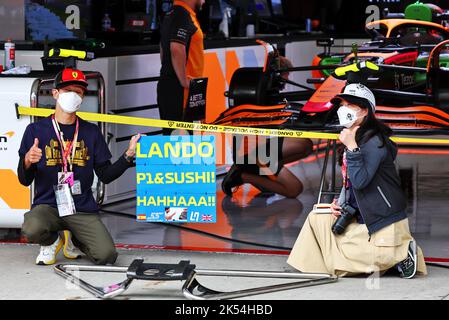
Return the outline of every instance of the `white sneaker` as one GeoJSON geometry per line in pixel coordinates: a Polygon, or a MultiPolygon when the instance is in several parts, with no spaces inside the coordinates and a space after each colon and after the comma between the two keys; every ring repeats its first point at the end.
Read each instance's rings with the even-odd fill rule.
{"type": "Polygon", "coordinates": [[[81,258],[82,254],[78,248],[74,245],[71,239],[72,237],[71,232],[67,230],[64,230],[64,243],[63,252],[65,257],[69,259],[77,259],[81,258]]]}
{"type": "Polygon", "coordinates": [[[36,264],[39,265],[51,265],[55,263],[56,261],[56,257],[63,245],[62,239],[61,239],[58,234],[58,237],[56,241],[52,244],[48,246],[41,246],[40,248],[40,252],[37,258],[36,259],[36,264]]]}

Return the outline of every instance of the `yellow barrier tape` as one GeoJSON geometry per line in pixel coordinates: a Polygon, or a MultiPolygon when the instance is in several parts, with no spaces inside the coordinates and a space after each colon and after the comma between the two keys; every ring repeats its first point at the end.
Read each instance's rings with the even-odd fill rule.
{"type": "MultiPolygon", "coordinates": [[[[280,129],[253,128],[245,127],[223,126],[218,125],[194,123],[134,117],[124,116],[105,114],[101,114],[85,112],[76,112],[81,119],[88,121],[111,123],[164,128],[219,133],[225,133],[247,135],[260,135],[284,137],[305,138],[338,139],[338,134],[301,131],[280,129]]],[[[29,108],[18,106],[18,115],[24,115],[46,117],[54,113],[54,110],[41,108],[29,108]]]]}
{"type": "MultiPolygon", "coordinates": [[[[197,131],[217,133],[223,133],[245,135],[254,135],[301,138],[337,140],[339,135],[334,133],[328,133],[280,129],[253,128],[215,125],[211,124],[204,124],[164,120],[115,115],[84,112],[77,112],[77,115],[84,120],[89,121],[141,126],[197,131]]],[[[404,137],[392,137],[392,140],[398,143],[436,144],[441,145],[449,145],[449,139],[412,138],[404,137]]],[[[47,117],[54,113],[54,109],[37,108],[33,108],[18,106],[17,111],[19,115],[24,115],[42,117],[47,117]]]]}

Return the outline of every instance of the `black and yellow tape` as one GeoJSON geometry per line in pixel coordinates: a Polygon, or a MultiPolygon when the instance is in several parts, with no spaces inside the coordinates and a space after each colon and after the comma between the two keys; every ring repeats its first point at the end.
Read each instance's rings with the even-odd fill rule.
{"type": "MultiPolygon", "coordinates": [[[[275,136],[282,137],[320,139],[327,139],[334,140],[338,139],[339,134],[331,133],[315,132],[284,129],[252,128],[246,127],[225,126],[209,124],[192,123],[186,122],[164,120],[125,116],[84,112],[78,112],[77,115],[84,120],[89,121],[128,125],[187,130],[215,133],[221,133],[245,135],[275,136]]],[[[430,144],[443,145],[449,145],[449,139],[414,138],[402,137],[393,137],[392,140],[398,143],[430,144]]],[[[27,116],[46,117],[54,113],[54,109],[34,108],[20,106],[16,106],[17,116],[27,116]]]]}
{"type": "Polygon", "coordinates": [[[50,49],[49,53],[49,57],[72,58],[71,57],[81,60],[91,60],[94,58],[94,54],[91,52],[84,51],[80,50],[64,49],[60,48],[55,48],[57,49],[50,49]]]}

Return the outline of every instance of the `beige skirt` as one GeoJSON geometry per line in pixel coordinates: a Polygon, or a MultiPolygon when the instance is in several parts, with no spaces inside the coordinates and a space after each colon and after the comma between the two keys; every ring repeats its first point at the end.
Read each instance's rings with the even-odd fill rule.
{"type": "MultiPolygon", "coordinates": [[[[375,233],[369,238],[368,231],[365,224],[351,223],[342,235],[336,235],[330,230],[336,218],[330,214],[317,214],[312,211],[306,220],[288,258],[287,263],[301,272],[312,272],[327,273],[339,276],[347,276],[361,274],[381,273],[393,267],[407,257],[409,242],[413,239],[410,233],[408,219],[401,220],[382,229],[375,233]]],[[[418,247],[417,273],[426,275],[427,271],[422,250],[418,247]]]]}

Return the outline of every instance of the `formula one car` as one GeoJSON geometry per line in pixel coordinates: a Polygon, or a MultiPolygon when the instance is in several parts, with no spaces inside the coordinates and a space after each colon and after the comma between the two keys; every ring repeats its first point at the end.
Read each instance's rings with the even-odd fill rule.
{"type": "Polygon", "coordinates": [[[240,68],[234,73],[227,94],[230,108],[221,114],[214,122],[215,124],[256,127],[285,128],[327,131],[336,131],[338,124],[335,107],[329,102],[334,96],[342,91],[347,82],[361,82],[367,84],[375,94],[378,103],[376,111],[378,117],[392,127],[396,134],[447,134],[449,127],[449,52],[446,47],[449,37],[449,30],[446,26],[449,14],[436,6],[418,2],[407,7],[404,14],[396,14],[386,13],[386,19],[372,22],[366,26],[373,39],[358,48],[353,46],[351,53],[341,54],[330,54],[331,42],[317,41],[326,47],[326,53],[315,58],[311,66],[281,69],[279,55],[274,47],[262,41],[257,41],[265,47],[266,57],[264,68],[240,68]],[[306,84],[299,84],[282,77],[283,72],[312,71],[312,78],[308,79],[306,84]],[[291,92],[282,92],[281,89],[286,82],[304,90],[291,92]],[[306,85],[315,84],[315,88],[306,85]]]}
{"type": "MultiPolygon", "coordinates": [[[[279,68],[279,54],[270,44],[259,41],[266,49],[266,60],[263,68],[240,68],[234,73],[227,94],[230,108],[221,114],[213,123],[223,125],[254,127],[287,128],[300,130],[329,131],[334,132],[339,131],[336,108],[330,101],[336,94],[341,92],[347,83],[361,82],[367,84],[375,94],[377,102],[376,115],[393,129],[396,134],[449,134],[449,70],[440,63],[441,54],[449,43],[448,39],[433,47],[428,56],[428,62],[426,68],[420,67],[393,65],[356,60],[352,64],[302,67],[283,69],[279,68]],[[413,75],[419,74],[424,75],[423,88],[418,90],[399,90],[383,87],[382,76],[386,72],[413,75]],[[282,73],[289,71],[323,70],[324,69],[334,70],[331,76],[324,79],[320,87],[316,90],[283,78],[282,73]],[[305,89],[300,91],[282,93],[280,89],[283,83],[289,83],[305,89]],[[306,101],[305,103],[288,101],[306,101]]],[[[353,56],[357,59],[357,51],[353,56]]]]}
{"type": "MultiPolygon", "coordinates": [[[[353,53],[331,53],[332,48],[339,48],[334,43],[334,39],[323,39],[317,41],[317,45],[325,48],[323,53],[316,56],[312,61],[312,66],[320,66],[353,63],[354,59],[367,60],[379,64],[426,67],[430,51],[434,46],[443,41],[449,39],[449,30],[448,26],[449,13],[434,5],[417,2],[408,6],[403,13],[389,13],[388,9],[384,14],[386,18],[366,24],[365,29],[371,40],[358,48],[359,53],[357,58],[353,53]]],[[[391,72],[384,70],[381,81],[376,84],[378,88],[382,87],[386,89],[401,90],[424,90],[426,77],[424,73],[404,74],[397,71],[391,72]]],[[[312,71],[313,77],[317,79],[327,78],[332,72],[332,68],[312,71]]],[[[439,60],[447,65],[449,61],[449,55],[445,55],[439,60]]],[[[316,88],[321,84],[315,83],[316,88]]]]}

